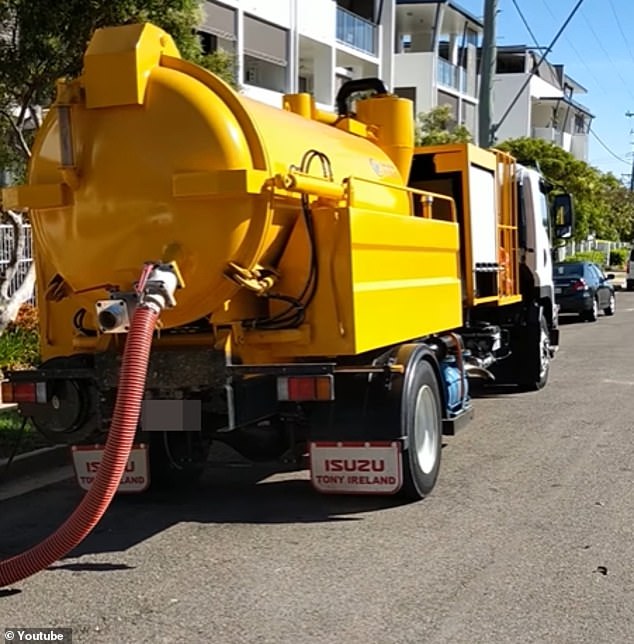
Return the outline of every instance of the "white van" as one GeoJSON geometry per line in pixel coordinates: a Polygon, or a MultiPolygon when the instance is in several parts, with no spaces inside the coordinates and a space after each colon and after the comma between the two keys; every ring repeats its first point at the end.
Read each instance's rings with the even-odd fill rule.
{"type": "Polygon", "coordinates": [[[627,263],[626,290],[630,291],[634,290],[634,248],[631,249],[627,263]]]}

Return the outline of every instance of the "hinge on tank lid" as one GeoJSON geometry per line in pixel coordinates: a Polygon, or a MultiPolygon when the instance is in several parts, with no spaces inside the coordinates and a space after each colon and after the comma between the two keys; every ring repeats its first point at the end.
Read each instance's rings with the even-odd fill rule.
{"type": "Polygon", "coordinates": [[[61,301],[70,295],[72,292],[71,288],[61,275],[55,274],[48,284],[45,290],[45,299],[49,301],[57,302],[61,301]]]}
{"type": "Polygon", "coordinates": [[[64,183],[74,190],[78,189],[80,181],[76,164],[72,120],[72,106],[81,102],[81,88],[78,80],[61,79],[57,83],[57,93],[55,107],[57,111],[60,149],[60,164],[59,169],[64,183]]]}
{"type": "Polygon", "coordinates": [[[278,273],[271,269],[264,268],[258,265],[252,269],[245,268],[234,262],[230,262],[224,272],[225,276],[241,286],[253,291],[259,295],[264,295],[272,288],[279,277],[278,273]]]}

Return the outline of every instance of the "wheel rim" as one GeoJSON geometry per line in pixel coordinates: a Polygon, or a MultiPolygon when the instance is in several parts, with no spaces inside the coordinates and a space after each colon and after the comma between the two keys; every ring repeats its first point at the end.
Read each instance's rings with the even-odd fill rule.
{"type": "Polygon", "coordinates": [[[550,348],[549,337],[546,330],[543,326],[541,327],[540,344],[541,349],[540,354],[540,380],[543,379],[548,369],[550,360],[550,348]]]}
{"type": "Polygon", "coordinates": [[[439,437],[438,426],[437,403],[432,389],[427,385],[423,385],[418,392],[416,399],[414,422],[414,433],[417,464],[424,474],[429,474],[434,468],[436,464],[439,437]]]}

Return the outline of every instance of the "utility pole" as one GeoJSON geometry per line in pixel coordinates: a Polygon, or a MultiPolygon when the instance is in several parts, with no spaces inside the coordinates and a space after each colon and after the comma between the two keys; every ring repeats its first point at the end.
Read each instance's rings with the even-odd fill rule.
{"type": "Polygon", "coordinates": [[[481,64],[481,81],[479,101],[479,146],[484,147],[491,147],[494,142],[492,122],[493,118],[493,81],[495,73],[497,56],[496,43],[496,19],[498,0],[484,0],[484,27],[481,64]]]}
{"type": "MultiPolygon", "coordinates": [[[[634,156],[633,154],[632,161],[632,165],[630,177],[630,192],[634,192],[634,156]]],[[[629,118],[634,117],[634,113],[633,113],[629,111],[624,115],[629,118]]],[[[632,134],[632,132],[629,133],[632,134]]]]}

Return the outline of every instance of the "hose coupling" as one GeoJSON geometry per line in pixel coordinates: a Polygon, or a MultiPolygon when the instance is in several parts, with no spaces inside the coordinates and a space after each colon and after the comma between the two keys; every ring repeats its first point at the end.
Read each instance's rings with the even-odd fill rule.
{"type": "Polygon", "coordinates": [[[175,291],[185,286],[175,261],[167,264],[158,264],[150,263],[146,264],[141,278],[135,287],[138,294],[139,306],[150,308],[159,313],[164,309],[176,306],[175,291]]]}

